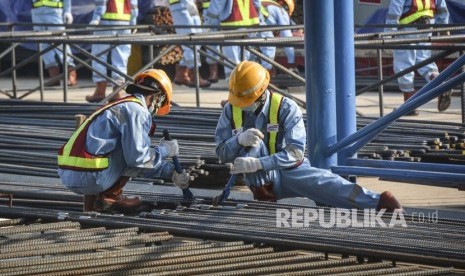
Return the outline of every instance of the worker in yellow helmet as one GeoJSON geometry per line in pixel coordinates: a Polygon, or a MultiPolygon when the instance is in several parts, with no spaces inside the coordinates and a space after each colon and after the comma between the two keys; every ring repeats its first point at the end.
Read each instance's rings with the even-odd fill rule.
{"type": "Polygon", "coordinates": [[[233,163],[230,174],[243,174],[245,182],[257,200],[270,201],[292,197],[306,197],[323,204],[338,207],[346,208],[401,209],[401,205],[391,193],[387,191],[380,194],[366,189],[324,169],[312,167],[308,159],[304,156],[306,143],[306,132],[302,112],[295,102],[288,98],[269,90],[268,86],[270,79],[269,72],[259,64],[251,61],[243,61],[232,72],[230,77],[228,102],[224,107],[216,128],[215,138],[217,146],[216,153],[219,159],[225,163],[233,163]]]}
{"type": "Polygon", "coordinates": [[[60,148],[58,156],[58,173],[64,185],[72,191],[76,193],[85,195],[84,211],[114,211],[127,212],[136,210],[141,204],[140,198],[123,196],[122,191],[128,180],[133,176],[142,176],[146,178],[159,178],[172,180],[175,185],[182,188],[187,188],[190,179],[188,172],[176,173],[173,164],[164,160],[178,154],[178,145],[176,140],[169,141],[162,139],[158,146],[152,146],[151,139],[155,130],[154,117],[169,114],[172,94],[172,83],[164,71],[155,69],[150,69],[137,75],[134,84],[127,85],[126,92],[130,95],[115,102],[106,105],[95,112],[78,128],[67,142],[60,148]]]}

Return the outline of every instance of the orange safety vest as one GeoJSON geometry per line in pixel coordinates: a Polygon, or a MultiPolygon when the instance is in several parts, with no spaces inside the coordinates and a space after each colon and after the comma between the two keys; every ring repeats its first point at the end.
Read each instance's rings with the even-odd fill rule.
{"type": "Polygon", "coordinates": [[[45,6],[45,7],[58,8],[63,8],[63,1],[59,0],[54,0],[56,1],[50,0],[35,0],[33,4],[33,8],[37,8],[45,6]]]}
{"type": "Polygon", "coordinates": [[[58,158],[58,168],[85,171],[98,171],[106,169],[109,164],[107,155],[103,156],[98,156],[91,154],[86,151],[86,140],[88,129],[91,123],[96,118],[106,110],[117,104],[125,102],[135,102],[141,105],[144,105],[139,99],[133,96],[129,96],[113,103],[108,104],[95,112],[88,118],[84,122],[74,133],[68,141],[59,149],[58,158]]]}
{"type": "Polygon", "coordinates": [[[406,13],[401,16],[399,22],[399,24],[408,24],[413,22],[422,17],[426,17],[433,18],[436,10],[436,7],[435,0],[412,0],[412,4],[410,10],[406,13]]]}
{"type": "Polygon", "coordinates": [[[233,0],[232,10],[230,15],[227,19],[223,20],[220,24],[222,26],[252,26],[259,25],[259,14],[256,8],[253,4],[251,0],[233,0]]]}
{"type": "Polygon", "coordinates": [[[131,4],[130,0],[108,0],[106,7],[106,11],[104,15],[103,14],[102,19],[106,20],[125,21],[130,21],[131,17],[131,4]]]}

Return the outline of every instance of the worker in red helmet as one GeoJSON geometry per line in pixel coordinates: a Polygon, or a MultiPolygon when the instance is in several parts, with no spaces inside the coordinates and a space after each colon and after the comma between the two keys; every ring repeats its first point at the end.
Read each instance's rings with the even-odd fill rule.
{"type": "Polygon", "coordinates": [[[142,176],[146,178],[160,178],[172,180],[175,185],[181,188],[187,188],[190,178],[187,172],[177,173],[172,163],[165,161],[166,158],[176,156],[179,150],[176,139],[169,141],[162,139],[158,146],[151,145],[151,137],[155,132],[154,116],[167,115],[170,111],[170,103],[172,96],[172,83],[164,71],[155,69],[149,69],[137,75],[134,84],[130,84],[126,89],[129,96],[107,105],[96,111],[84,121],[67,142],[60,148],[58,156],[58,172],[63,184],[73,192],[84,195],[84,211],[110,211],[129,212],[137,210],[141,204],[140,198],[125,196],[121,192],[131,176],[142,176]]]}
{"type": "Polygon", "coordinates": [[[302,112],[294,101],[277,93],[267,90],[270,79],[269,72],[259,64],[251,61],[242,61],[232,72],[230,77],[228,102],[224,107],[216,128],[215,140],[217,145],[216,154],[223,163],[233,163],[230,174],[240,174],[244,176],[245,182],[252,192],[255,199],[265,201],[275,201],[279,199],[295,197],[306,197],[323,204],[335,207],[348,208],[358,208],[387,209],[391,211],[402,207],[391,192],[387,191],[381,194],[368,190],[333,173],[328,170],[312,167],[308,159],[304,156],[306,143],[306,132],[302,112]]]}

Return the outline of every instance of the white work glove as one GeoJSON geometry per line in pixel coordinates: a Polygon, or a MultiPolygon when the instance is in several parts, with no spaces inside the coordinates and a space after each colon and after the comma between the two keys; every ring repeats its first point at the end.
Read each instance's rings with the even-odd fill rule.
{"type": "Polygon", "coordinates": [[[241,145],[246,147],[249,146],[255,147],[259,145],[260,140],[264,138],[264,137],[263,133],[259,130],[254,128],[251,128],[243,132],[238,135],[238,143],[241,145]]]}
{"type": "Polygon", "coordinates": [[[73,15],[71,13],[67,12],[66,11],[63,15],[63,22],[66,24],[72,24],[73,22],[73,15]]]}
{"type": "Polygon", "coordinates": [[[254,157],[239,157],[234,160],[234,163],[231,168],[230,171],[231,174],[250,173],[252,173],[262,169],[263,168],[261,163],[259,159],[254,157]]]}
{"type": "Polygon", "coordinates": [[[178,144],[176,139],[171,140],[169,141],[162,138],[161,140],[160,138],[159,148],[160,152],[164,158],[162,159],[166,158],[176,156],[179,154],[179,149],[178,144]]]}
{"type": "Polygon", "coordinates": [[[188,188],[190,180],[190,175],[184,169],[180,174],[175,171],[173,173],[172,177],[172,181],[175,185],[176,186],[182,189],[188,188]]]}
{"type": "Polygon", "coordinates": [[[99,24],[99,20],[95,19],[96,20],[91,20],[89,23],[89,25],[93,25],[94,26],[99,24]]]}

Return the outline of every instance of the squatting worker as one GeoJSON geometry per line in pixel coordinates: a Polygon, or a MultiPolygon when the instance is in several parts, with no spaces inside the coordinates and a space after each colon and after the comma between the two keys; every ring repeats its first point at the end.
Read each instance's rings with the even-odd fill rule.
{"type": "Polygon", "coordinates": [[[380,194],[366,189],[324,169],[312,167],[308,159],[304,157],[306,142],[306,133],[302,113],[296,103],[292,100],[267,89],[269,82],[269,72],[259,64],[251,61],[243,61],[232,71],[229,84],[229,97],[218,122],[215,137],[217,146],[216,153],[219,159],[225,163],[233,162],[231,174],[243,174],[245,182],[253,193],[256,200],[273,201],[284,198],[297,197],[306,197],[323,204],[343,208],[372,208],[393,210],[402,208],[392,193],[387,191],[380,194]]]}
{"type": "Polygon", "coordinates": [[[165,115],[169,113],[172,94],[172,83],[164,71],[155,69],[149,69],[137,75],[134,84],[127,85],[126,92],[131,95],[112,103],[108,104],[95,112],[81,125],[59,151],[58,158],[58,172],[63,184],[73,192],[85,195],[85,205],[84,210],[107,211],[115,210],[124,212],[136,210],[140,206],[141,202],[139,197],[122,196],[122,190],[131,176],[142,176],[146,178],[156,178],[171,179],[176,186],[186,189],[189,183],[189,174],[185,172],[178,174],[174,169],[174,165],[164,160],[178,154],[178,145],[176,140],[169,141],[162,139],[158,146],[152,146],[150,138],[156,129],[153,119],[154,115],[165,115]]]}

